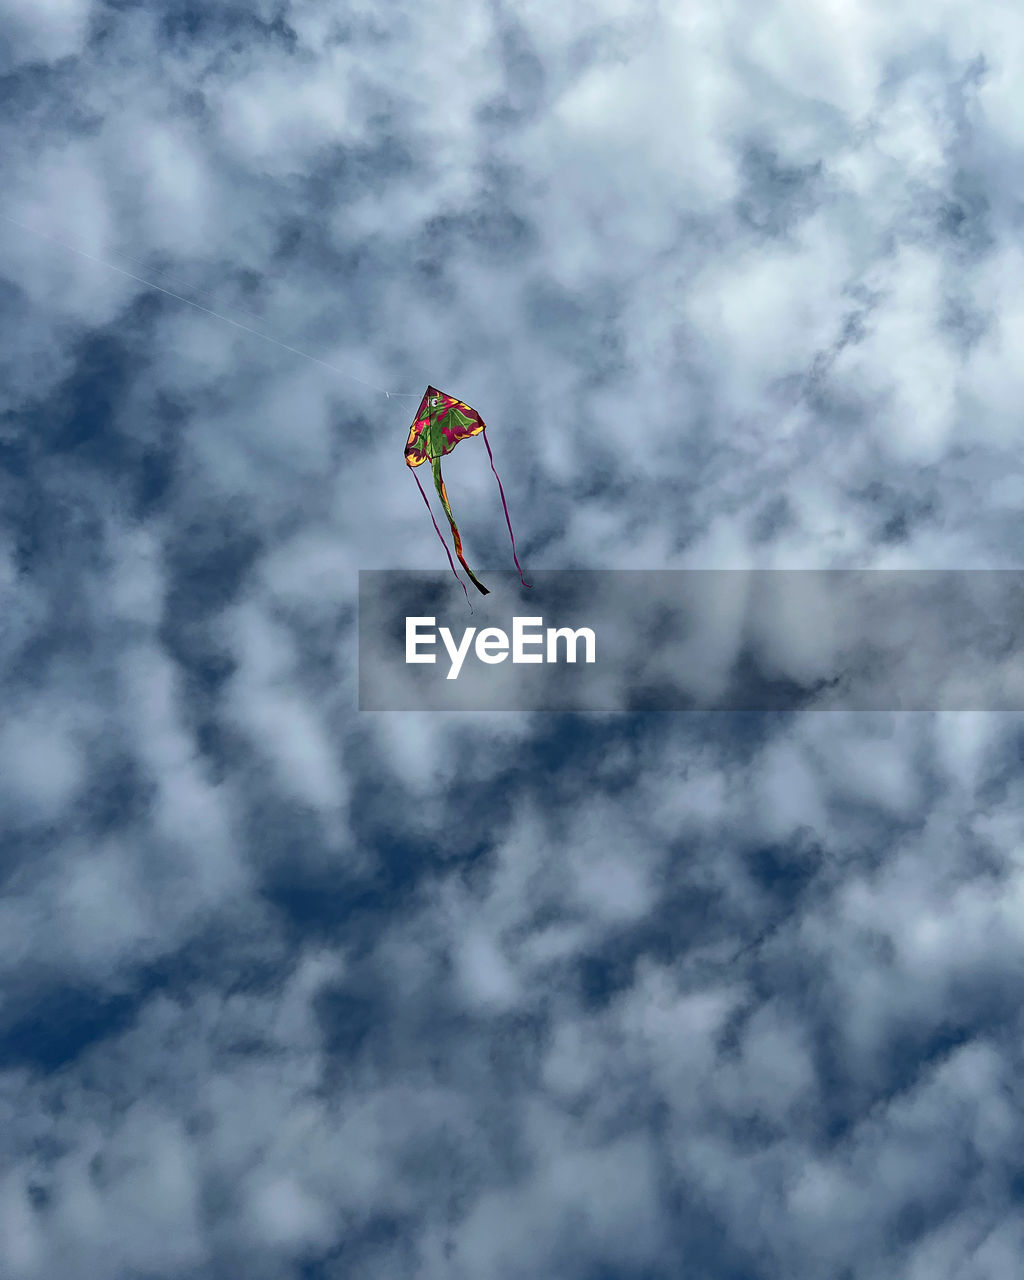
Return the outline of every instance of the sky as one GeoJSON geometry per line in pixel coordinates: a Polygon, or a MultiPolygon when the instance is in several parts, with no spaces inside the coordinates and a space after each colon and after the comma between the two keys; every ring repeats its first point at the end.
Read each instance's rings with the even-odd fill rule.
{"type": "MultiPolygon", "coordinates": [[[[449,571],[401,457],[411,414],[428,381],[484,414],[526,569],[1020,568],[1024,109],[1024,20],[1009,2],[512,2],[0,0],[0,1274],[7,1280],[506,1280],[1015,1280],[1024,1251],[1024,721],[1001,712],[558,715],[540,712],[358,712],[356,700],[356,574],[369,568],[449,571]]],[[[513,567],[493,480],[475,441],[446,460],[446,477],[474,569],[513,567]]]]}

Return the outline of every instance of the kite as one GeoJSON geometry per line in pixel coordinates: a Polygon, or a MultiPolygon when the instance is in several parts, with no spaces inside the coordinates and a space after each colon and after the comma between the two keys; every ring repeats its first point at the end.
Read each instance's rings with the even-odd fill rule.
{"type": "Polygon", "coordinates": [[[486,436],[486,426],[479,413],[467,404],[428,385],[412,424],[405,450],[405,461],[412,472],[431,517],[436,532],[444,547],[453,573],[468,596],[434,516],[428,498],[414,469],[430,460],[435,486],[450,526],[457,557],[476,588],[484,595],[490,592],[478,579],[465,560],[460,534],[451,510],[441,470],[441,458],[462,441],[479,434],[483,436],[492,471],[495,475],[512,544],[513,558],[524,586],[531,586],[525,580],[516,552],[516,546],[503,489],[486,436]]]}

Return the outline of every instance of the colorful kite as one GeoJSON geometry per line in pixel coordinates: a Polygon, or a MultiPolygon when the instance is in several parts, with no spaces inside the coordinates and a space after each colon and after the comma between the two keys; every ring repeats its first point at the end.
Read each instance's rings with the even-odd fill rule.
{"type": "MultiPolygon", "coordinates": [[[[441,471],[441,458],[463,440],[482,433],[496,480],[511,540],[514,560],[524,586],[530,586],[525,580],[516,552],[515,542],[504,493],[486,434],[486,426],[479,413],[467,404],[428,385],[412,425],[405,451],[406,464],[413,469],[430,460],[435,486],[451,528],[456,554],[471,581],[482,594],[489,594],[488,590],[476,577],[464,558],[461,537],[450,507],[441,471]]],[[[454,573],[465,591],[465,586],[458,574],[450,553],[435,519],[425,492],[414,469],[413,474],[454,573]]]]}

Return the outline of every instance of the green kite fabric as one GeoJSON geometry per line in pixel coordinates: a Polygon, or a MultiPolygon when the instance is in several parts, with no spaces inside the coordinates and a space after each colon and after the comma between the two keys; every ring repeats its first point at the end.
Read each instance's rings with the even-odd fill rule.
{"type": "Polygon", "coordinates": [[[456,578],[465,589],[430,507],[429,501],[414,469],[427,461],[431,463],[434,484],[450,526],[457,557],[476,588],[483,594],[489,593],[470,568],[464,557],[461,537],[452,512],[441,470],[441,458],[462,441],[478,434],[482,435],[497,482],[512,545],[513,557],[523,585],[529,587],[517,557],[515,541],[504,493],[486,434],[486,425],[477,411],[467,404],[428,385],[412,424],[405,450],[405,459],[413,474],[456,578]]]}

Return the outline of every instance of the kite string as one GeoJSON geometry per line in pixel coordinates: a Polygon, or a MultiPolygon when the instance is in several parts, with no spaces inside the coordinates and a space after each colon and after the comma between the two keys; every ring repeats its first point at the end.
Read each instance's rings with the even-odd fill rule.
{"type": "Polygon", "coordinates": [[[445,550],[452,571],[462,587],[472,613],[474,610],[465,585],[457,571],[449,549],[438,525],[426,494],[418,478],[415,469],[409,468],[411,470],[427,509],[436,532],[445,550]]]}
{"type": "Polygon", "coordinates": [[[493,455],[486,434],[486,426],[481,432],[488,454],[492,471],[495,475],[498,485],[500,495],[513,550],[513,557],[523,585],[528,588],[533,586],[526,581],[517,555],[515,541],[503,488],[493,460],[493,455]]]}
{"type": "Polygon", "coordinates": [[[402,393],[389,391],[355,375],[347,370],[332,364],[284,342],[279,339],[196,302],[153,281],[120,267],[104,258],[87,252],[53,236],[22,223],[0,212],[0,219],[30,234],[59,246],[85,259],[103,266],[142,285],[160,292],[200,311],[307,360],[391,398],[419,398],[421,393],[402,393]]]}

